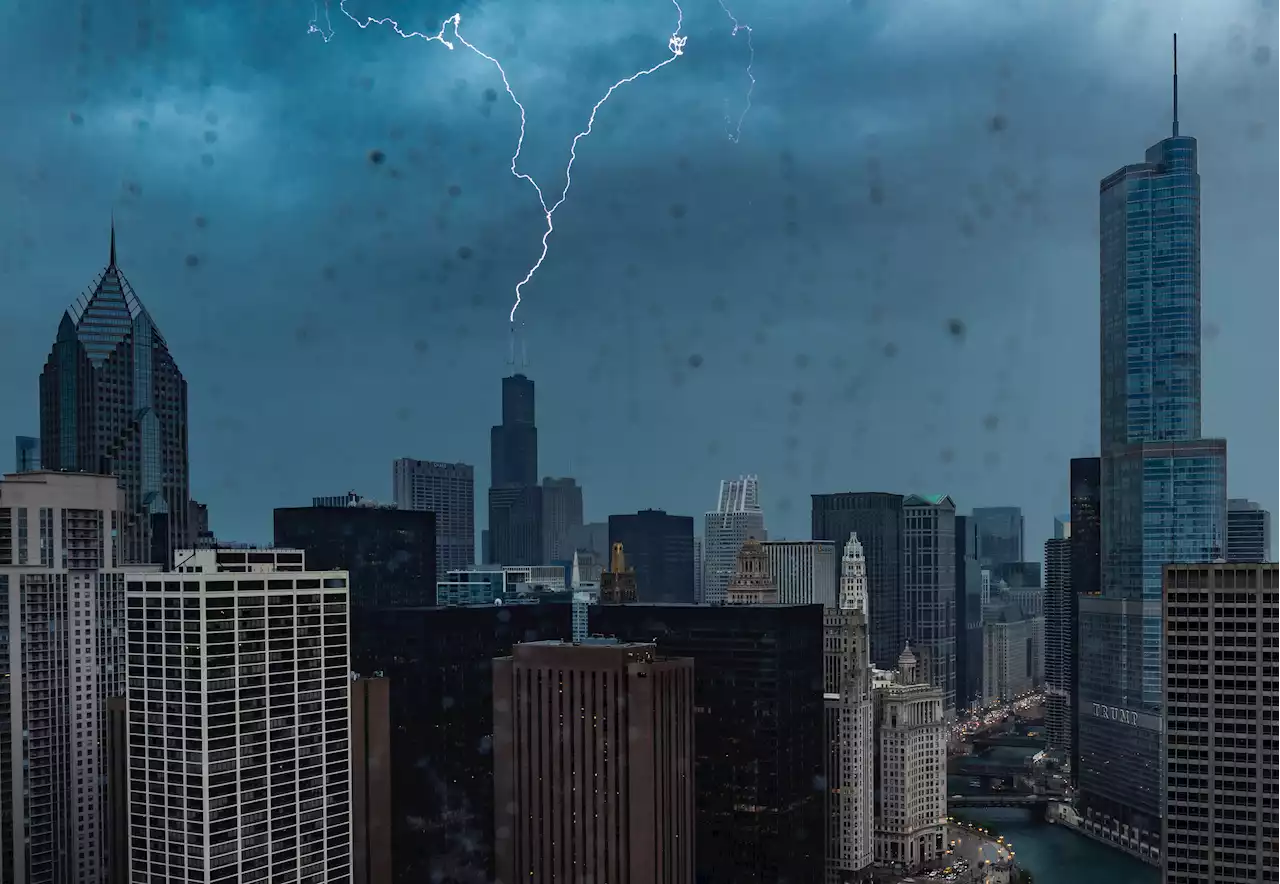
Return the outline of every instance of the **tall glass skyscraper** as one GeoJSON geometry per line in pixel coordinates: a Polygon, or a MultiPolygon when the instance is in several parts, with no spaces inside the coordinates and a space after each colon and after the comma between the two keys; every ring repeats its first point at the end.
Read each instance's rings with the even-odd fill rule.
{"type": "Polygon", "coordinates": [[[503,565],[544,565],[542,514],[542,489],[537,480],[537,430],[535,422],[535,383],[523,374],[517,373],[502,379],[502,423],[491,428],[491,484],[488,501],[489,550],[486,558],[503,565]]]}
{"type": "Polygon", "coordinates": [[[1214,561],[1223,555],[1226,508],[1226,441],[1201,438],[1201,326],[1200,193],[1196,139],[1179,134],[1177,118],[1175,63],[1173,133],[1147,150],[1144,162],[1124,167],[1103,179],[1100,186],[1101,463],[1101,595],[1079,597],[1078,780],[1089,824],[1107,831],[1137,851],[1152,856],[1160,844],[1162,807],[1161,572],[1164,564],[1214,561]]]}
{"type": "Polygon", "coordinates": [[[64,312],[53,347],[40,379],[40,461],[43,469],[115,474],[125,492],[124,524],[118,527],[120,564],[153,563],[171,565],[172,550],[190,545],[187,533],[189,489],[187,385],[157,327],[117,265],[115,233],[112,226],[108,264],[89,292],[64,312]]]}

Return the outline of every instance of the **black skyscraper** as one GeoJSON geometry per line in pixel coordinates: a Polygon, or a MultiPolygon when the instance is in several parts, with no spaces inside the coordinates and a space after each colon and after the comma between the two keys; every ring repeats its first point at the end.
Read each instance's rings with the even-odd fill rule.
{"type": "Polygon", "coordinates": [[[859,493],[816,494],[812,496],[812,539],[835,542],[841,551],[852,533],[856,532],[864,548],[868,583],[869,643],[872,662],[878,668],[893,669],[904,646],[906,636],[902,538],[903,532],[903,495],[872,492],[859,493]]]}
{"type": "Polygon", "coordinates": [[[1070,580],[1072,609],[1070,614],[1068,652],[1071,656],[1072,695],[1070,702],[1072,713],[1071,725],[1072,777],[1076,781],[1080,769],[1079,748],[1079,680],[1081,668],[1079,664],[1079,600],[1081,596],[1100,596],[1102,589],[1101,566],[1101,459],[1097,457],[1073,458],[1070,462],[1070,580]]]}
{"type": "Polygon", "coordinates": [[[390,680],[391,786],[393,881],[406,883],[445,882],[449,884],[481,884],[494,881],[494,780],[490,739],[493,732],[492,659],[509,655],[517,642],[572,638],[570,604],[529,604],[498,606],[387,609],[371,612],[353,622],[353,668],[360,673],[382,672],[390,680]]]}
{"type": "Polygon", "coordinates": [[[671,603],[694,603],[693,517],[670,515],[660,510],[644,510],[635,514],[611,515],[608,521],[609,544],[622,543],[627,565],[635,570],[638,600],[644,602],[671,603]]]}
{"type": "Polygon", "coordinates": [[[277,508],[274,512],[274,540],[277,547],[303,549],[308,570],[346,570],[350,572],[350,604],[353,614],[376,608],[431,605],[435,602],[436,565],[435,516],[432,512],[405,510],[382,506],[311,507],[277,508]]]}
{"type": "Polygon", "coordinates": [[[502,379],[502,423],[491,428],[491,484],[488,503],[490,548],[488,557],[493,563],[505,565],[543,565],[542,490],[538,482],[538,454],[534,382],[520,373],[502,379]]]}
{"type": "Polygon", "coordinates": [[[187,385],[156,325],[117,266],[114,226],[111,232],[109,263],[88,292],[63,314],[53,347],[40,378],[40,463],[44,469],[115,474],[126,496],[125,525],[109,526],[121,536],[119,564],[151,563],[172,566],[172,551],[189,543],[187,528],[189,489],[187,412],[187,385]]]}
{"type": "Polygon", "coordinates": [[[695,781],[696,880],[701,884],[803,884],[822,880],[824,864],[823,718],[823,608],[819,605],[754,605],[724,606],[635,604],[592,606],[589,626],[594,633],[631,641],[655,642],[661,654],[694,659],[695,781]]]}
{"type": "Polygon", "coordinates": [[[956,516],[955,568],[956,572],[957,708],[962,709],[981,697],[983,660],[982,587],[981,567],[978,560],[978,527],[972,517],[956,516]]]}

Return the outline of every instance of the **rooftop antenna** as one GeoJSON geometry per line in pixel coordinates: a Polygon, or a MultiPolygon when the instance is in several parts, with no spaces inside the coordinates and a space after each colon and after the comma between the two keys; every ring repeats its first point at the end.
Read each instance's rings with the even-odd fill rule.
{"type": "Polygon", "coordinates": [[[1173,116],[1172,133],[1173,137],[1179,137],[1178,106],[1178,84],[1177,61],[1177,36],[1174,32],[1173,39],[1173,116]]]}
{"type": "Polygon", "coordinates": [[[522,372],[526,371],[528,366],[527,357],[527,340],[522,337],[521,340],[521,363],[520,367],[522,372]]]}
{"type": "Polygon", "coordinates": [[[506,361],[508,365],[514,366],[515,362],[515,341],[516,333],[514,324],[512,324],[510,329],[509,354],[506,361]]]}

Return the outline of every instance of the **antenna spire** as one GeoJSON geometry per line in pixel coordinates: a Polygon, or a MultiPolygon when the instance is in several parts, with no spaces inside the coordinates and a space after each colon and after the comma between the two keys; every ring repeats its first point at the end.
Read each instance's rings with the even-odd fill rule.
{"type": "Polygon", "coordinates": [[[1177,34],[1174,32],[1173,39],[1173,114],[1172,133],[1173,137],[1179,137],[1178,90],[1177,51],[1177,34]]]}
{"type": "Polygon", "coordinates": [[[111,218],[110,236],[109,267],[116,267],[116,236],[114,220],[114,211],[112,211],[111,218]]]}
{"type": "Polygon", "coordinates": [[[516,333],[514,324],[512,324],[510,329],[509,354],[507,360],[507,364],[514,367],[515,361],[515,341],[516,333]]]}

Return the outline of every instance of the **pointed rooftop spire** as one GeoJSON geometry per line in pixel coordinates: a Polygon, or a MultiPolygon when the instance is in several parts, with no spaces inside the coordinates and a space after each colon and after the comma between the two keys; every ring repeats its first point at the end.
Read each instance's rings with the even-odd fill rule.
{"type": "Polygon", "coordinates": [[[1172,133],[1173,137],[1179,137],[1178,102],[1178,83],[1177,60],[1177,36],[1174,32],[1173,39],[1173,114],[1172,133]]]}
{"type": "Polygon", "coordinates": [[[114,220],[114,213],[113,211],[111,217],[110,240],[109,267],[113,269],[116,265],[116,236],[114,220]]]}

